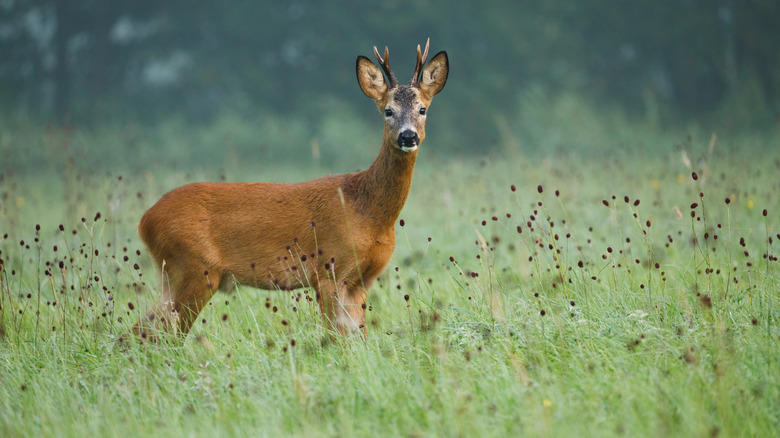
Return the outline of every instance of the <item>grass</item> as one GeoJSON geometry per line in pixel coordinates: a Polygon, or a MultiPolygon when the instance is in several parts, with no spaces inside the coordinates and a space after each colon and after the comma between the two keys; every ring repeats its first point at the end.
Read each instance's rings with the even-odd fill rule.
{"type": "MultiPolygon", "coordinates": [[[[413,189],[398,228],[395,257],[370,294],[369,336],[324,343],[318,311],[305,292],[260,291],[241,287],[231,295],[217,294],[184,344],[120,348],[116,342],[157,298],[157,274],[134,229],[139,217],[164,191],[193,180],[304,180],[326,172],[319,164],[270,166],[237,160],[204,170],[187,171],[185,163],[166,173],[167,161],[149,170],[124,169],[122,175],[87,171],[77,163],[51,157],[41,172],[5,170],[0,191],[0,436],[166,435],[353,436],[770,436],[780,425],[780,283],[777,261],[780,162],[769,141],[744,147],[755,139],[692,138],[677,145],[656,132],[619,149],[528,154],[514,145],[511,129],[504,125],[505,150],[492,157],[445,158],[445,146],[428,141],[421,149],[413,189]]],[[[72,138],[55,131],[34,141],[54,155],[72,138]]],[[[533,141],[561,150],[562,146],[540,134],[533,141]]],[[[36,151],[17,160],[35,162],[36,151]]]]}

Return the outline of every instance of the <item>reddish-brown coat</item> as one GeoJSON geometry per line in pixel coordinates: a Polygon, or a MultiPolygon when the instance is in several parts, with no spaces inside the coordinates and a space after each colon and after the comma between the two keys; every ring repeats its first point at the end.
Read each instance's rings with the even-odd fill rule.
{"type": "MultiPolygon", "coordinates": [[[[342,175],[333,175],[295,184],[271,183],[198,183],[182,186],[164,195],[140,220],[139,233],[161,270],[162,301],[133,329],[141,337],[154,336],[153,328],[186,335],[200,312],[218,289],[231,290],[236,283],[264,289],[289,289],[306,287],[316,291],[323,314],[340,332],[359,330],[365,332],[365,307],[367,290],[389,262],[395,246],[394,226],[410,190],[417,150],[403,151],[397,143],[399,125],[387,119],[381,149],[376,161],[365,171],[342,175]]],[[[398,89],[410,86],[387,87],[380,70],[365,58],[358,58],[358,79],[362,89],[383,110],[398,89]]],[[[448,69],[446,53],[440,52],[424,70],[412,110],[429,105],[432,98],[445,85],[448,69]]],[[[421,142],[424,138],[424,117],[414,117],[414,124],[421,142]]]]}

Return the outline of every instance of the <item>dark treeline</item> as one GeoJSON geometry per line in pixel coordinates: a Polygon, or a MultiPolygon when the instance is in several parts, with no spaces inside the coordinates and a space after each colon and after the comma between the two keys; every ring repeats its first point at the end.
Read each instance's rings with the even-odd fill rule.
{"type": "Polygon", "coordinates": [[[353,71],[356,54],[370,55],[372,45],[391,45],[391,63],[401,79],[411,74],[415,46],[431,36],[433,51],[448,50],[452,64],[446,115],[457,122],[468,141],[493,128],[496,114],[516,112],[518,95],[526,86],[540,87],[551,92],[574,92],[641,116],[650,103],[661,108],[666,120],[711,118],[720,115],[737,99],[756,109],[745,121],[758,126],[776,123],[780,91],[780,2],[773,0],[663,0],[628,2],[618,0],[496,1],[474,2],[387,0],[381,2],[300,0],[197,2],[186,1],[8,0],[0,4],[0,111],[21,111],[43,122],[66,119],[72,123],[99,123],[107,118],[146,122],[176,115],[194,123],[205,123],[223,110],[249,115],[258,111],[294,112],[301,117],[315,117],[328,106],[320,103],[332,97],[361,105],[353,71]]]}

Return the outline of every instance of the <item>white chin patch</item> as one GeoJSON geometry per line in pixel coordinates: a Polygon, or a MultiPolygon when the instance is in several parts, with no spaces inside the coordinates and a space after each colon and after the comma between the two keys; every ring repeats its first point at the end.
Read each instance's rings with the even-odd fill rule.
{"type": "Polygon", "coordinates": [[[405,152],[410,152],[415,151],[419,148],[418,147],[416,144],[415,146],[409,147],[402,146],[400,149],[405,152]]]}

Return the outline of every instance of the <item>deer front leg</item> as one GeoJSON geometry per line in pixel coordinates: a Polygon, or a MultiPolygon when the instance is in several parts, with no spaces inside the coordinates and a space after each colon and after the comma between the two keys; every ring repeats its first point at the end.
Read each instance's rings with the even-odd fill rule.
{"type": "Polygon", "coordinates": [[[341,334],[355,333],[359,331],[364,335],[366,334],[366,319],[365,314],[367,305],[366,302],[367,297],[366,290],[360,285],[349,287],[348,283],[342,282],[335,285],[331,280],[320,292],[322,300],[321,306],[324,319],[328,320],[331,326],[341,334]]]}
{"type": "Polygon", "coordinates": [[[350,288],[341,288],[337,289],[338,301],[336,304],[335,313],[336,328],[341,334],[360,332],[365,336],[366,334],[366,319],[367,295],[365,291],[361,286],[350,288]]]}

